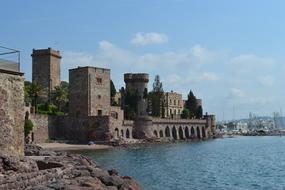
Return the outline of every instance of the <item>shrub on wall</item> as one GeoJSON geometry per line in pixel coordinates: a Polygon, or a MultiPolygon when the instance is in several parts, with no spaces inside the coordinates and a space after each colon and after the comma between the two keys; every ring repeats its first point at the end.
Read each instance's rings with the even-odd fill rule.
{"type": "Polygon", "coordinates": [[[26,119],[25,121],[24,128],[25,137],[29,135],[29,134],[33,129],[34,125],[32,121],[30,119],[26,119]]]}

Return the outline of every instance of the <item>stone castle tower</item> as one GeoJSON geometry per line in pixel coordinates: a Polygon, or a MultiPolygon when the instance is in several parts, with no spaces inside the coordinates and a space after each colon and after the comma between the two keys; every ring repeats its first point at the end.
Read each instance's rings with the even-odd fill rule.
{"type": "Polygon", "coordinates": [[[137,109],[138,116],[144,116],[148,115],[147,112],[147,101],[144,97],[144,95],[147,91],[147,87],[149,80],[149,75],[145,73],[127,73],[125,74],[124,75],[124,79],[126,86],[126,90],[131,90],[138,91],[139,100],[138,103],[138,111],[137,109]]]}
{"type": "Polygon", "coordinates": [[[88,116],[94,116],[109,115],[110,113],[110,81],[110,69],[99,68],[93,67],[77,67],[79,68],[71,69],[69,71],[69,115],[77,117],[88,116]]]}
{"type": "Polygon", "coordinates": [[[59,51],[56,51],[50,48],[46,49],[33,49],[33,53],[31,54],[32,58],[32,81],[36,82],[44,88],[44,93],[42,97],[41,97],[43,101],[49,101],[51,97],[51,93],[55,88],[55,87],[60,85],[60,64],[61,56],[59,51]]]}

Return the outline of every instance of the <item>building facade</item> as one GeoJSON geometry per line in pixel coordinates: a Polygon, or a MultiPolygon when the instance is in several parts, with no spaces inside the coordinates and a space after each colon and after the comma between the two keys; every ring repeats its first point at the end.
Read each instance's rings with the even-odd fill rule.
{"type": "Polygon", "coordinates": [[[55,87],[60,85],[60,66],[61,56],[59,51],[56,51],[50,48],[46,49],[33,49],[33,53],[31,54],[32,58],[32,81],[34,81],[44,88],[44,92],[42,96],[41,95],[42,100],[46,101],[50,100],[51,96],[51,92],[55,89],[55,87]]]}
{"type": "Polygon", "coordinates": [[[108,116],[110,113],[110,69],[99,68],[95,67],[80,67],[69,70],[69,115],[78,117],[81,116],[108,116]]]}
{"type": "Polygon", "coordinates": [[[183,109],[183,103],[182,94],[181,94],[171,91],[172,92],[167,92],[164,94],[165,116],[163,117],[168,118],[179,119],[181,116],[183,109]]]}

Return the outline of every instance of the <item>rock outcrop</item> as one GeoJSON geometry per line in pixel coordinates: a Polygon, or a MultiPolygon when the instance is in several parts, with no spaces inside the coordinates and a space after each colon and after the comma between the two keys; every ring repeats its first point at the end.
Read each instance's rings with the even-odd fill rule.
{"type": "Polygon", "coordinates": [[[117,171],[115,169],[108,171],[102,169],[96,165],[88,158],[81,155],[61,153],[57,153],[50,151],[46,151],[42,152],[40,148],[33,146],[26,147],[26,152],[31,156],[33,152],[37,155],[52,155],[50,156],[33,156],[33,159],[28,157],[22,158],[13,157],[6,155],[0,155],[0,189],[19,189],[42,190],[49,190],[54,189],[59,190],[63,190],[67,189],[72,190],[78,190],[82,189],[87,190],[141,190],[142,188],[137,182],[130,177],[126,176],[119,176],[117,171]]]}

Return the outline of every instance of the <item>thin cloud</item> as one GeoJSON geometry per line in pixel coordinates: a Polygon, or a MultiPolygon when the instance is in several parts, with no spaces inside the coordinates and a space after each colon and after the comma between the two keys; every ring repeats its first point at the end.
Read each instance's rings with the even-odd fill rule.
{"type": "Polygon", "coordinates": [[[131,39],[130,43],[136,46],[143,46],[155,44],[162,44],[168,42],[168,36],[166,34],[153,32],[149,33],[141,33],[139,32],[134,35],[135,36],[131,39]]]}
{"type": "Polygon", "coordinates": [[[268,76],[262,76],[258,78],[258,80],[259,84],[266,87],[270,87],[274,85],[274,80],[272,76],[266,75],[268,76]]]}

